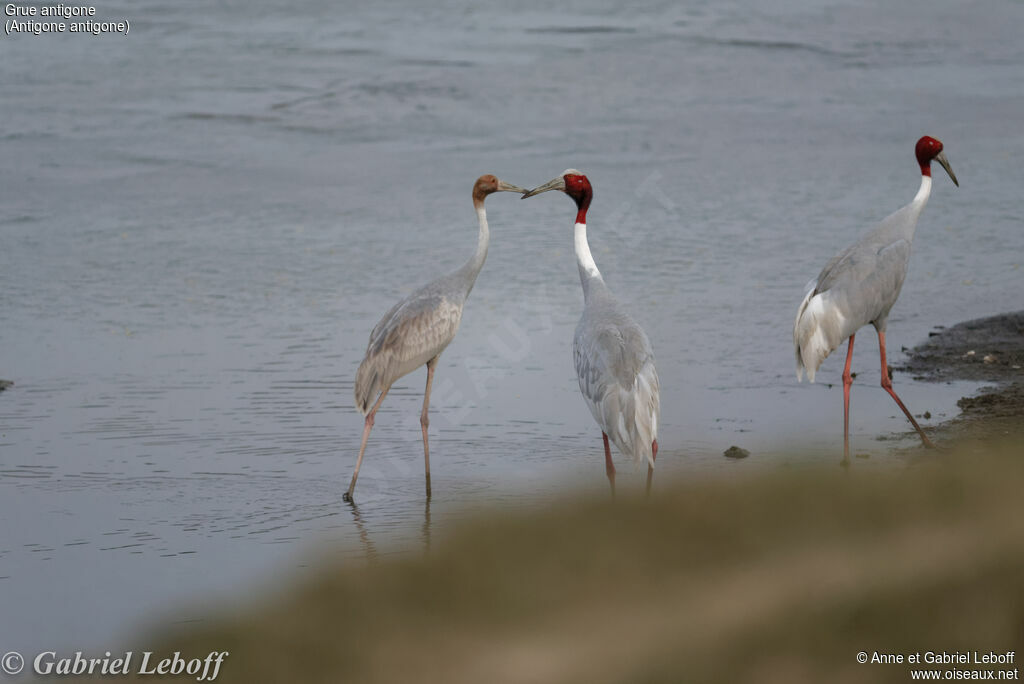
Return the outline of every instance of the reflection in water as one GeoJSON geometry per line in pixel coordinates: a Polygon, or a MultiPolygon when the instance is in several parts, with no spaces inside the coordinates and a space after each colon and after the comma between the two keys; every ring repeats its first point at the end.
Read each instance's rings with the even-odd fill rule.
{"type": "Polygon", "coordinates": [[[424,519],[422,530],[422,537],[424,544],[424,554],[429,554],[431,547],[431,519],[430,515],[431,509],[431,497],[425,498],[424,519]]]}
{"type": "Polygon", "coordinates": [[[371,538],[365,522],[354,500],[350,500],[346,503],[351,509],[353,520],[358,531],[358,535],[363,549],[364,555],[368,562],[372,564],[377,562],[378,558],[377,550],[371,538]]]}
{"type": "MultiPolygon", "coordinates": [[[[380,560],[380,554],[374,540],[371,531],[373,524],[362,512],[355,501],[349,501],[344,504],[350,508],[363,556],[369,563],[374,564],[380,560]]],[[[420,527],[420,536],[401,546],[402,553],[415,552],[418,546],[424,555],[429,554],[431,549],[432,524],[431,517],[431,498],[426,498],[424,502],[422,525],[420,527]]],[[[384,527],[386,520],[381,520],[380,529],[384,527]]],[[[407,520],[404,515],[403,519],[407,520]]]]}

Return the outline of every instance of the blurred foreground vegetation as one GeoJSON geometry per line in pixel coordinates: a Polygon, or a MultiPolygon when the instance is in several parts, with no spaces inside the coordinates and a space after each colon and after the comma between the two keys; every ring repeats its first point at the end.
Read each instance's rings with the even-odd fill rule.
{"type": "Polygon", "coordinates": [[[1017,443],[949,453],[925,452],[915,465],[893,472],[791,467],[701,481],[657,482],[651,498],[572,498],[523,516],[485,512],[452,530],[421,557],[392,559],[358,567],[324,567],[315,578],[220,621],[157,637],[163,651],[202,655],[214,649],[231,651],[218,682],[786,682],[910,682],[910,665],[857,664],[856,653],[935,651],[1024,651],[1024,450],[1017,443]]]}

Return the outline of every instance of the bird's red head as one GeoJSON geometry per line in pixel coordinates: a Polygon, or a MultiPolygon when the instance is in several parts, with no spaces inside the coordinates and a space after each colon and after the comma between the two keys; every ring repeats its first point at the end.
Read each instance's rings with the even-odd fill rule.
{"type": "Polygon", "coordinates": [[[916,144],[915,154],[921,168],[922,174],[930,176],[930,162],[938,156],[943,150],[943,144],[938,140],[929,136],[922,136],[916,144]]]}
{"type": "Polygon", "coordinates": [[[576,222],[586,224],[586,214],[593,196],[593,191],[589,179],[584,175],[571,169],[563,175],[565,185],[564,192],[572,198],[576,202],[578,210],[576,222]]]}
{"type": "Polygon", "coordinates": [[[924,136],[916,143],[915,153],[923,176],[931,177],[930,163],[934,160],[938,162],[946,171],[955,185],[959,186],[958,181],[943,150],[943,144],[938,140],[929,136],[924,136]]]}
{"type": "Polygon", "coordinates": [[[550,181],[523,194],[522,200],[552,190],[559,190],[570,196],[576,202],[578,210],[576,222],[586,224],[586,213],[589,207],[593,194],[591,185],[587,177],[575,169],[568,169],[550,181]]]}

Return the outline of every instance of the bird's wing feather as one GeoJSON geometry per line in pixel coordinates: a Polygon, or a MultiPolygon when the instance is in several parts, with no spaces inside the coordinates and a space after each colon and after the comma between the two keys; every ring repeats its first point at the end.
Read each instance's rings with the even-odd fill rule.
{"type": "Polygon", "coordinates": [[[860,324],[856,327],[869,323],[886,314],[897,298],[905,276],[911,248],[910,242],[904,238],[885,243],[860,243],[846,250],[820,274],[815,290],[816,294],[832,291],[834,299],[844,308],[844,314],[860,324]]]}
{"type": "Polygon", "coordinates": [[[815,371],[828,355],[862,326],[872,322],[883,327],[890,310],[898,296],[905,276],[911,245],[908,240],[900,238],[887,242],[864,240],[851,246],[829,261],[803,299],[794,324],[794,344],[797,361],[797,378],[801,379],[804,369],[813,383],[815,371]]]}
{"type": "Polygon", "coordinates": [[[407,304],[409,297],[405,297],[397,302],[382,316],[369,335],[368,345],[372,345],[381,335],[382,330],[391,322],[397,311],[407,304]]]}
{"type": "Polygon", "coordinates": [[[377,324],[370,336],[365,356],[357,372],[355,387],[356,407],[365,414],[376,395],[396,380],[440,354],[456,335],[461,318],[463,303],[428,286],[415,292],[391,308],[377,324]]]}
{"type": "Polygon", "coordinates": [[[574,359],[581,392],[596,422],[623,453],[630,456],[637,462],[649,461],[653,465],[652,441],[657,438],[657,426],[660,408],[659,401],[660,387],[650,343],[642,329],[628,317],[615,317],[611,320],[588,321],[586,312],[574,339],[574,359]]]}
{"type": "Polygon", "coordinates": [[[908,240],[901,238],[890,241],[882,242],[861,242],[853,245],[834,257],[825,267],[817,277],[816,294],[840,287],[851,289],[880,278],[884,280],[905,274],[911,245],[908,240]]]}
{"type": "Polygon", "coordinates": [[[794,340],[799,380],[805,369],[813,383],[815,372],[825,358],[840,344],[865,324],[873,323],[880,331],[884,331],[888,315],[900,292],[907,270],[914,231],[927,194],[914,201],[886,217],[855,243],[832,258],[824,267],[800,304],[794,326],[794,340]]]}

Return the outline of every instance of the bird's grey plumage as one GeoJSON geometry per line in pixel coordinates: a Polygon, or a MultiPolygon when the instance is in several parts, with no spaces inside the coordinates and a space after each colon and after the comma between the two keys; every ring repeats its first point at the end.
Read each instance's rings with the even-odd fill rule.
{"type": "Polygon", "coordinates": [[[599,276],[588,277],[584,277],[585,307],[574,336],[573,349],[575,366],[581,392],[595,420],[622,453],[631,457],[638,464],[654,464],[652,444],[656,438],[660,408],[660,388],[651,344],[645,332],[614,297],[599,276]]]}
{"type": "MultiPolygon", "coordinates": [[[[577,217],[574,230],[575,253],[584,295],[584,309],[574,336],[574,362],[581,392],[594,418],[604,433],[622,453],[632,458],[637,465],[648,462],[648,489],[655,460],[657,431],[660,408],[660,389],[651,345],[645,333],[609,291],[593,259],[587,239],[586,215],[592,196],[592,188],[586,176],[574,169],[568,169],[552,180],[525,193],[523,199],[552,190],[560,190],[573,198],[577,205],[577,217]]],[[[608,475],[614,492],[614,470],[606,444],[608,475]]]]}
{"type": "Polygon", "coordinates": [[[484,202],[487,194],[498,191],[525,192],[522,188],[504,182],[486,174],[479,179],[474,187],[473,199],[478,219],[478,242],[476,251],[463,266],[424,285],[393,306],[380,320],[371,332],[365,356],[358,370],[354,390],[356,406],[365,416],[378,394],[399,378],[440,355],[452,340],[458,330],[464,305],[486,260],[489,243],[489,231],[484,202]]]}
{"type": "Polygon", "coordinates": [[[855,243],[831,259],[816,279],[811,282],[797,312],[793,332],[797,377],[800,381],[805,370],[812,383],[821,362],[847,338],[848,342],[846,362],[842,375],[844,465],[849,463],[850,447],[849,411],[853,375],[851,371],[855,335],[861,327],[869,323],[875,327],[878,339],[881,387],[892,397],[916,431],[926,447],[934,446],[893,388],[886,356],[886,328],[888,316],[900,292],[906,275],[914,235],[919,218],[932,190],[931,162],[935,161],[942,166],[957,187],[958,182],[944,153],[941,141],[924,135],[915,144],[915,154],[921,173],[921,183],[918,192],[910,203],[887,217],[855,243]]]}
{"type": "Polygon", "coordinates": [[[486,259],[489,242],[489,230],[484,205],[487,195],[496,192],[526,192],[523,188],[505,183],[489,173],[477,178],[472,195],[478,219],[478,240],[476,252],[462,267],[423,286],[393,306],[380,320],[370,334],[365,356],[359,367],[354,388],[355,405],[365,417],[360,447],[351,483],[343,499],[351,501],[368,439],[377,412],[393,382],[422,365],[426,367],[427,375],[420,421],[423,442],[426,495],[431,496],[428,429],[431,386],[439,356],[453,339],[459,327],[464,304],[486,259]]]}
{"type": "Polygon", "coordinates": [[[881,332],[885,331],[888,316],[900,293],[907,271],[915,229],[930,192],[932,178],[923,175],[921,188],[912,202],[890,215],[856,242],[832,258],[826,265],[816,279],[810,282],[794,322],[794,343],[798,380],[806,369],[810,382],[824,359],[862,326],[871,323],[881,332]]]}
{"type": "Polygon", "coordinates": [[[392,307],[381,319],[371,332],[365,356],[357,372],[355,387],[356,407],[365,415],[379,392],[399,378],[423,365],[440,354],[454,338],[460,323],[464,304],[476,278],[470,280],[462,268],[418,289],[392,307]]]}

